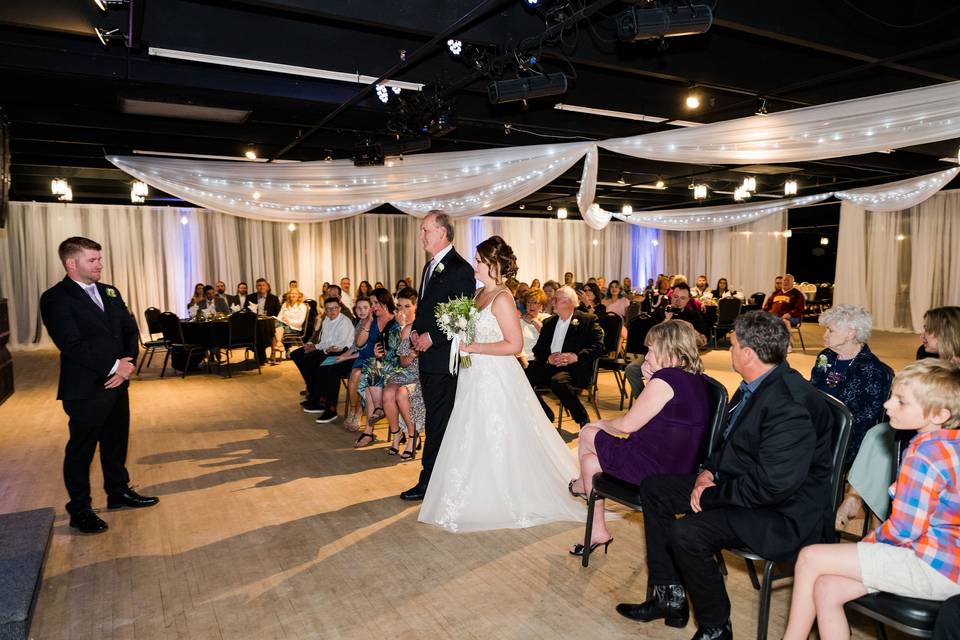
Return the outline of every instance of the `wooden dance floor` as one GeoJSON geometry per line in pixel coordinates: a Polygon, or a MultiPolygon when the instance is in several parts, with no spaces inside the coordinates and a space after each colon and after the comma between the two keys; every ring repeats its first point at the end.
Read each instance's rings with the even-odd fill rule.
{"type": "MultiPolygon", "coordinates": [[[[643,601],[646,581],[642,515],[614,508],[623,518],[610,524],[615,540],[606,556],[597,553],[586,570],[566,549],[582,538],[582,525],[570,524],[456,535],[416,522],[418,504],[405,503],[396,496],[415,482],[420,462],[402,463],[384,453],[385,444],[358,451],[337,422],[319,426],[297,406],[302,383],[292,362],[226,378],[205,374],[159,379],[159,368],[148,369],[133,383],[131,441],[128,463],[137,492],[162,497],[159,506],[139,511],[106,512],[98,463],[93,470],[94,505],[111,528],[106,534],[84,538],[68,528],[61,469],[67,419],[55,397],[58,362],[54,351],[15,353],[16,393],[0,409],[0,513],[54,505],[57,518],[31,633],[36,639],[301,638],[550,638],[690,638],[695,622],[682,630],[627,621],[613,611],[619,601],[643,601]]],[[[727,558],[736,638],[754,638],[758,600],[740,561],[727,558]]],[[[915,335],[877,334],[870,344],[879,357],[898,369],[912,359],[918,343],[915,335]]],[[[782,636],[790,590],[788,581],[774,591],[770,638],[782,636]]],[[[808,374],[820,345],[818,326],[804,327],[809,352],[790,354],[792,366],[808,374]]],[[[726,350],[706,355],[709,372],[733,389],[739,379],[730,369],[726,350]]],[[[600,399],[605,416],[616,416],[619,399],[611,374],[602,374],[600,399]]],[[[855,619],[855,637],[873,637],[869,622],[855,619]]]]}

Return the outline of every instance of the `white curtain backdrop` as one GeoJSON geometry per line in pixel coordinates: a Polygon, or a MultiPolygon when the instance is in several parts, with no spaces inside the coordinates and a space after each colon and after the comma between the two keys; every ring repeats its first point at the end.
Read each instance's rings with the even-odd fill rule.
{"type": "Polygon", "coordinates": [[[729,228],[689,232],[675,231],[663,231],[660,235],[660,243],[663,249],[664,274],[684,273],[692,284],[698,275],[705,274],[713,288],[720,277],[726,277],[731,289],[741,291],[747,296],[758,291],[767,291],[775,275],[783,273],[786,263],[786,239],[781,234],[786,222],[786,212],[780,212],[750,223],[729,228]]]}
{"type": "Polygon", "coordinates": [[[837,280],[834,301],[861,305],[870,310],[873,317],[874,328],[884,330],[920,332],[924,312],[931,307],[960,304],[960,281],[955,274],[960,272],[960,191],[948,191],[938,193],[919,205],[898,211],[868,211],[848,201],[841,205],[840,234],[838,245],[837,280]]]}

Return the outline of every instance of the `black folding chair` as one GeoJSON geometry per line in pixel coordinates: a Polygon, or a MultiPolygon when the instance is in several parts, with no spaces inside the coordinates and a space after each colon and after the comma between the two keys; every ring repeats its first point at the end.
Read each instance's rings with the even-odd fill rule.
{"type": "Polygon", "coordinates": [[[314,300],[314,305],[308,305],[308,312],[302,328],[300,332],[295,334],[284,334],[281,341],[288,356],[292,347],[299,347],[303,345],[312,334],[317,316],[316,304],[314,300]]]}
{"type": "MultiPolygon", "coordinates": [[[[623,325],[623,320],[617,313],[609,312],[600,317],[599,321],[604,333],[604,351],[606,355],[599,358],[598,365],[599,372],[608,371],[613,373],[620,393],[620,410],[623,410],[624,401],[627,396],[626,389],[626,382],[623,376],[626,365],[625,353],[621,349],[622,344],[621,336],[623,325]]],[[[593,393],[595,398],[598,391],[597,382],[594,382],[593,393]]]]}
{"type": "MultiPolygon", "coordinates": [[[[642,512],[639,486],[619,479],[609,474],[601,472],[593,476],[593,487],[588,499],[587,519],[585,527],[582,566],[587,568],[589,561],[594,508],[597,499],[610,499],[642,512]]],[[[706,443],[705,458],[709,457],[719,441],[725,419],[728,395],[724,386],[713,378],[704,375],[708,388],[708,406],[710,410],[709,433],[706,443]]]]}
{"type": "Polygon", "coordinates": [[[719,300],[717,304],[717,321],[714,327],[714,333],[713,337],[714,347],[718,346],[719,341],[732,329],[736,319],[740,314],[744,302],[737,297],[731,296],[719,300]]]}
{"type": "Polygon", "coordinates": [[[756,292],[751,295],[749,299],[751,304],[756,305],[762,305],[765,299],[767,294],[763,292],[756,292]]]}
{"type": "Polygon", "coordinates": [[[257,315],[248,309],[244,309],[231,315],[228,319],[228,335],[226,344],[222,346],[226,356],[228,377],[232,378],[231,365],[231,353],[233,349],[243,349],[243,362],[249,362],[247,355],[249,351],[257,367],[258,373],[262,375],[259,359],[257,357],[257,315]]]}
{"type": "Polygon", "coordinates": [[[169,348],[169,343],[163,338],[159,318],[161,312],[155,307],[150,307],[144,311],[151,340],[144,342],[138,326],[138,338],[143,349],[143,353],[135,373],[139,376],[144,363],[149,367],[152,362],[153,355],[158,351],[162,351],[166,352],[169,348]],[[156,333],[161,335],[160,339],[155,338],[156,333]]]}
{"type": "MultiPolygon", "coordinates": [[[[727,549],[732,554],[744,559],[749,577],[754,588],[759,591],[759,608],[757,632],[757,640],[766,640],[767,636],[771,595],[774,581],[793,576],[792,572],[774,574],[776,562],[765,558],[747,548],[727,549]],[[753,562],[763,562],[763,581],[759,582],[757,570],[753,562]]],[[[832,441],[832,467],[830,479],[830,493],[833,513],[838,509],[843,493],[843,465],[853,421],[850,413],[840,401],[826,393],[820,393],[828,404],[833,418],[832,441]]],[[[719,565],[724,567],[722,556],[718,551],[717,557],[719,565]]]]}
{"type": "MultiPolygon", "coordinates": [[[[585,389],[588,393],[588,404],[592,405],[597,415],[598,419],[603,419],[598,406],[596,393],[597,381],[599,369],[599,358],[593,361],[591,377],[588,383],[585,387],[573,387],[578,393],[582,393],[585,389]]],[[[560,402],[557,417],[557,432],[561,431],[563,418],[565,411],[564,405],[560,402]]],[[[546,391],[550,391],[547,387],[546,391]]]]}
{"type": "Polygon", "coordinates": [[[170,311],[161,313],[159,320],[165,342],[169,345],[165,356],[160,378],[164,377],[166,367],[171,354],[174,349],[182,349],[187,353],[182,375],[184,379],[190,367],[191,358],[196,354],[203,355],[208,350],[205,345],[185,343],[179,317],[170,311]]]}

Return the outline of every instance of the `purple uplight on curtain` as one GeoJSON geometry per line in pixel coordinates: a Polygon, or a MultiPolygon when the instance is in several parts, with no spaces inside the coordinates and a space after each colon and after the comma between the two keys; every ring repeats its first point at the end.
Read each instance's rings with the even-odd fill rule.
{"type": "Polygon", "coordinates": [[[658,247],[660,240],[660,230],[631,225],[631,243],[632,247],[631,276],[635,288],[642,289],[649,278],[655,278],[660,271],[660,266],[657,262],[659,254],[658,247]]]}

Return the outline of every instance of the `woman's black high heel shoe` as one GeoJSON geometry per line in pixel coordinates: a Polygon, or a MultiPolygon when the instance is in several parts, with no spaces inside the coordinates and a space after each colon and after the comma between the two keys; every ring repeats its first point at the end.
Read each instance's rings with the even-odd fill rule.
{"type": "Polygon", "coordinates": [[[422,448],[422,441],[419,436],[419,433],[415,432],[412,438],[412,451],[404,451],[400,456],[400,460],[405,461],[414,460],[416,456],[416,451],[422,448]]]}
{"type": "Polygon", "coordinates": [[[588,500],[587,494],[580,492],[576,492],[573,487],[577,479],[572,479],[568,484],[568,489],[569,493],[573,496],[584,500],[588,500]]]}
{"type": "MultiPolygon", "coordinates": [[[[591,544],[590,549],[591,555],[601,544],[604,548],[604,552],[606,556],[608,546],[614,540],[611,538],[604,542],[591,544]]],[[[583,557],[584,552],[584,544],[576,544],[573,549],[569,551],[570,555],[583,557]]]]}
{"type": "MultiPolygon", "coordinates": [[[[405,432],[398,428],[396,431],[390,431],[389,435],[391,439],[391,443],[393,442],[393,438],[396,433],[400,433],[401,437],[400,436],[399,444],[405,444],[407,439],[405,432]]],[[[397,455],[400,449],[392,444],[386,451],[387,455],[397,455]]]]}

